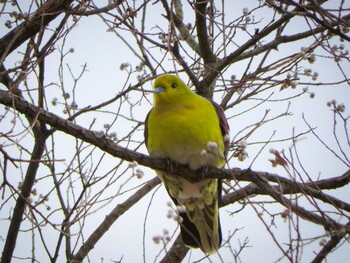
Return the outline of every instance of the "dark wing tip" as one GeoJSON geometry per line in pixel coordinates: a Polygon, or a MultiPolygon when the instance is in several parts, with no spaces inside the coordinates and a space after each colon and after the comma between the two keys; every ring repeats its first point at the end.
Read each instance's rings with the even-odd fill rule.
{"type": "Polygon", "coordinates": [[[186,213],[180,213],[181,219],[182,217],[182,221],[180,224],[181,229],[181,233],[182,239],[185,245],[194,248],[198,248],[201,246],[200,241],[200,236],[198,231],[195,225],[191,222],[186,213]]]}

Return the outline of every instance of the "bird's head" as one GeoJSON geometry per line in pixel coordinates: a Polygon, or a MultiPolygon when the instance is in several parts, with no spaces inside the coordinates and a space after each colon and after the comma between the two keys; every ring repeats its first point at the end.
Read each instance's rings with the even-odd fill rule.
{"type": "Polygon", "coordinates": [[[193,93],[181,79],[174,75],[165,74],[156,78],[155,82],[154,83],[154,94],[155,102],[158,103],[174,101],[174,100],[181,99],[193,93]]]}

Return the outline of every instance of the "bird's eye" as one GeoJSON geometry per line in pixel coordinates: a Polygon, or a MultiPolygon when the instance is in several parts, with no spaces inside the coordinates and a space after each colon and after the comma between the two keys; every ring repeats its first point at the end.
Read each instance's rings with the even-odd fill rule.
{"type": "Polygon", "coordinates": [[[177,84],[176,83],[172,83],[171,87],[174,88],[178,87],[177,86],[177,84]]]}

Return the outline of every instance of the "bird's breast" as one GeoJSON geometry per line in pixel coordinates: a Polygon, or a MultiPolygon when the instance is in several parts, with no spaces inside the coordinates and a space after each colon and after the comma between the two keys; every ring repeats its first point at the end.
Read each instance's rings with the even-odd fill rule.
{"type": "Polygon", "coordinates": [[[169,158],[174,161],[183,164],[188,164],[191,169],[197,169],[202,166],[206,165],[217,166],[221,166],[223,155],[223,142],[221,133],[216,115],[207,113],[200,108],[194,109],[190,107],[180,107],[169,110],[165,110],[153,112],[150,116],[148,127],[149,138],[148,147],[151,155],[163,158],[169,158]],[[209,142],[213,142],[217,144],[218,148],[215,154],[206,154],[209,142]]]}

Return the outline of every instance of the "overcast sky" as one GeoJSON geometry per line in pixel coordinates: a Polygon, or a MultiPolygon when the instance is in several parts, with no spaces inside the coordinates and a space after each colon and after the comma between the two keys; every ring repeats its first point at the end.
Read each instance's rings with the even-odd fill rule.
{"type": "MultiPolygon", "coordinates": [[[[98,17],[92,16],[81,19],[67,39],[63,48],[67,51],[72,47],[75,51],[68,55],[63,63],[68,63],[74,74],[78,75],[82,67],[86,63],[87,71],[79,82],[75,97],[80,108],[108,100],[122,90],[127,78],[126,72],[119,69],[121,64],[127,62],[135,66],[139,63],[127,47],[112,33],[107,32],[107,27],[98,17]]],[[[89,255],[91,262],[99,262],[103,257],[105,262],[122,260],[122,262],[142,262],[143,237],[145,223],[146,262],[153,262],[161,246],[152,241],[153,236],[162,235],[164,229],[169,230],[171,235],[178,225],[172,220],[167,218],[169,198],[163,186],[155,190],[119,219],[102,238],[89,255]],[[145,215],[151,201],[146,221],[145,215]]],[[[292,116],[283,118],[261,128],[260,132],[251,137],[249,143],[267,141],[276,130],[273,139],[282,139],[290,137],[295,133],[307,132],[308,128],[303,118],[312,126],[320,137],[327,142],[335,144],[332,135],[333,113],[326,104],[333,99],[350,107],[350,97],[349,86],[345,83],[334,87],[320,86],[307,88],[317,95],[312,99],[307,95],[295,99],[290,106],[292,116]]],[[[242,208],[242,204],[234,204],[220,210],[222,228],[225,241],[229,230],[239,229],[231,241],[233,248],[237,248],[247,239],[249,248],[244,249],[241,256],[244,262],[252,262],[259,258],[259,262],[275,262],[281,255],[264,225],[252,207],[248,204],[240,213],[229,214],[242,208]]],[[[336,158],[310,133],[301,137],[296,146],[303,166],[312,179],[339,176],[349,168],[336,158]]],[[[255,110],[236,117],[230,120],[231,137],[235,136],[241,129],[261,119],[266,110],[270,110],[269,116],[275,116],[287,110],[289,101],[265,103],[255,110]]],[[[331,82],[341,77],[341,72],[332,63],[330,67],[327,59],[317,58],[317,62],[311,67],[319,73],[319,82],[331,82]]],[[[97,227],[114,206],[127,197],[121,196],[86,220],[84,229],[86,238],[97,227]]],[[[261,153],[252,166],[255,170],[288,175],[282,168],[273,168],[268,160],[274,158],[269,152],[271,147],[267,146],[261,153]]],[[[77,120],[79,124],[86,127],[96,118],[95,130],[103,129],[103,124],[111,122],[114,116],[107,114],[91,113],[77,120]]],[[[47,60],[45,82],[49,83],[58,81],[57,64],[59,53],[55,51],[47,60]]],[[[59,135],[61,145],[57,145],[57,159],[63,159],[74,154],[73,140],[62,134],[59,135]]],[[[288,242],[289,222],[277,216],[272,231],[280,242],[288,242]]],[[[233,159],[230,163],[230,167],[248,168],[262,147],[262,144],[253,144],[247,148],[249,158],[243,162],[233,159]]],[[[227,16],[239,16],[246,5],[250,9],[257,1],[233,1],[226,4],[227,16]]],[[[324,229],[301,220],[300,225],[303,238],[313,237],[324,234],[324,229]]],[[[329,256],[329,262],[346,262],[350,254],[348,244],[329,256]]],[[[135,119],[143,121],[152,104],[143,99],[142,104],[134,106],[135,119]]],[[[302,253],[302,263],[313,258],[313,252],[321,249],[318,240],[306,246],[302,253]]],[[[126,120],[119,121],[111,128],[121,137],[129,132],[133,125],[126,120]]],[[[154,17],[149,22],[149,26],[156,24],[166,28],[166,20],[160,16],[161,4],[154,7],[154,17]]],[[[292,48],[297,52],[303,43],[287,45],[271,52],[274,56],[281,57],[292,48]]],[[[49,102],[62,94],[61,90],[53,85],[45,91],[49,102]]],[[[29,251],[26,242],[30,242],[30,235],[22,235],[26,237],[18,241],[17,250],[29,251]]],[[[191,262],[204,256],[200,250],[192,250],[184,262],[191,262]]],[[[346,201],[349,196],[349,186],[331,193],[346,201]]],[[[229,249],[223,248],[219,253],[224,262],[234,262],[229,249]]],[[[243,61],[226,74],[234,74],[239,78],[245,69],[243,61]]],[[[253,101],[246,104],[239,105],[233,109],[235,114],[243,111],[259,101],[253,101]]],[[[278,214],[284,211],[281,206],[265,204],[267,211],[278,214]]],[[[293,143],[290,141],[273,144],[276,150],[287,150],[293,143]]],[[[299,20],[290,27],[290,32],[296,32],[306,24],[299,20]]],[[[287,97],[296,91],[276,92],[274,99],[287,97]]],[[[130,101],[136,103],[141,97],[141,93],[136,91],[131,93],[130,101]]],[[[144,181],[151,179],[156,173],[143,167],[145,174],[144,181]]],[[[9,66],[17,60],[18,53],[14,52],[6,62],[9,66]]],[[[73,85],[65,65],[66,86],[73,85]]],[[[185,20],[192,21],[192,10],[185,11],[185,20]]],[[[6,238],[7,227],[0,227],[1,238],[6,238]]],[[[7,205],[1,210],[2,218],[9,213],[7,205]]],[[[60,107],[52,108],[53,112],[64,116],[60,107]]],[[[164,61],[164,68],[172,68],[172,62],[164,61]]],[[[143,89],[152,89],[152,81],[144,85],[143,89]]],[[[218,262],[220,258],[216,255],[209,258],[214,262],[218,262]]],[[[346,72],[350,72],[349,64],[342,64],[346,72]]],[[[341,144],[345,144],[344,133],[340,133],[341,144]]],[[[269,214],[263,213],[262,218],[269,222],[269,214]]],[[[306,86],[298,85],[297,90],[302,91],[306,86]]],[[[133,181],[129,186],[138,185],[140,181],[133,181]]],[[[138,150],[147,154],[144,146],[138,150]]],[[[108,110],[117,110],[117,104],[108,110]]],[[[134,78],[127,83],[137,83],[134,78]]],[[[184,82],[190,81],[183,74],[184,82]]],[[[152,102],[152,94],[146,96],[152,102]]],[[[113,158],[107,158],[108,162],[114,162],[113,158]]],[[[29,138],[24,138],[28,140],[28,149],[31,144],[29,138]]],[[[106,170],[116,164],[110,163],[106,170]]],[[[54,237],[51,246],[57,243],[54,237]]],[[[258,19],[265,19],[261,13],[258,19]]],[[[256,204],[258,211],[263,211],[256,204]]],[[[12,262],[23,262],[18,259],[12,262]]],[[[313,40],[307,39],[305,44],[313,40]]],[[[271,200],[264,197],[258,199],[271,200]]],[[[0,224],[8,224],[6,220],[0,224]]],[[[25,223],[23,227],[31,227],[25,223]]],[[[142,130],[139,134],[141,140],[142,130]]]]}

